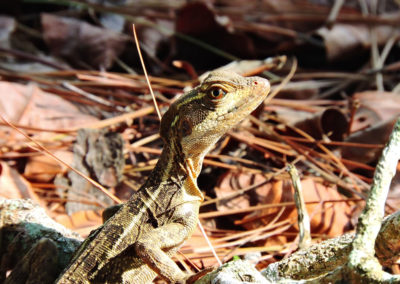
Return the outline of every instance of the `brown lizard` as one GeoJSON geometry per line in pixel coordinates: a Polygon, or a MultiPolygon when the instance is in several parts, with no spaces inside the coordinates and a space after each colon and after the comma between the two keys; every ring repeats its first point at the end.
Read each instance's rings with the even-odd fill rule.
{"type": "Polygon", "coordinates": [[[163,117],[161,123],[160,134],[165,144],[161,155],[154,169],[140,190],[100,227],[89,236],[77,251],[69,265],[56,282],[61,284],[70,283],[150,283],[158,275],[168,281],[174,283],[185,282],[189,275],[181,271],[175,262],[171,259],[185,240],[189,238],[197,225],[199,208],[203,198],[202,192],[198,189],[196,180],[201,170],[203,158],[222,135],[253,111],[268,95],[270,87],[266,79],[255,77],[246,78],[231,72],[214,71],[200,85],[182,96],[172,104],[163,117]]]}

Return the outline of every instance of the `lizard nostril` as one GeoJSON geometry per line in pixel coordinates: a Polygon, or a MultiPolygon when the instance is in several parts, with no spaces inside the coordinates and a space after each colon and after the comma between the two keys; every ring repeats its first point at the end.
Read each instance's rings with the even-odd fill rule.
{"type": "Polygon", "coordinates": [[[257,85],[258,83],[258,81],[254,81],[254,85],[257,85]]]}

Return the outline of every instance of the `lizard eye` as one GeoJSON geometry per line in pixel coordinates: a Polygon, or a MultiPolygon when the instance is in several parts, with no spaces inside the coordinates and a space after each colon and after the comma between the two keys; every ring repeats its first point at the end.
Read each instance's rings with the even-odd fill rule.
{"type": "Polygon", "coordinates": [[[226,94],[227,92],[223,89],[219,87],[213,87],[208,90],[208,95],[211,99],[216,100],[222,99],[226,94]]]}

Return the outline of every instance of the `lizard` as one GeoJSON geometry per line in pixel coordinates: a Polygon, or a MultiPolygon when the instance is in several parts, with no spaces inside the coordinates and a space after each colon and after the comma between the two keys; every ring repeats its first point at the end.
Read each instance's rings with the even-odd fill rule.
{"type": "Polygon", "coordinates": [[[164,147],[157,163],[142,187],[125,203],[118,207],[115,213],[104,222],[104,224],[90,234],[77,251],[68,266],[57,280],[57,284],[77,283],[151,283],[157,275],[171,283],[184,283],[190,277],[189,273],[184,273],[171,258],[178,250],[182,243],[191,236],[198,222],[199,207],[204,198],[197,184],[197,178],[200,173],[205,155],[226,132],[241,121],[262,103],[269,93],[270,87],[268,80],[260,77],[245,77],[229,71],[212,71],[199,86],[184,94],[172,104],[162,118],[160,128],[160,135],[164,142],[164,147]]]}

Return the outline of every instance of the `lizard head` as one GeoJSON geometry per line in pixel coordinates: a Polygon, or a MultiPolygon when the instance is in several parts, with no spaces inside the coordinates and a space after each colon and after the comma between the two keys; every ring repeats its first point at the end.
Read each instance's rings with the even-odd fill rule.
{"type": "Polygon", "coordinates": [[[232,127],[238,123],[253,111],[268,95],[270,88],[269,82],[265,79],[258,77],[243,77],[233,72],[221,71],[215,71],[210,73],[206,79],[197,87],[182,96],[172,104],[162,119],[161,124],[160,134],[166,144],[176,143],[185,158],[200,161],[209,150],[217,141],[223,135],[232,127]]]}

